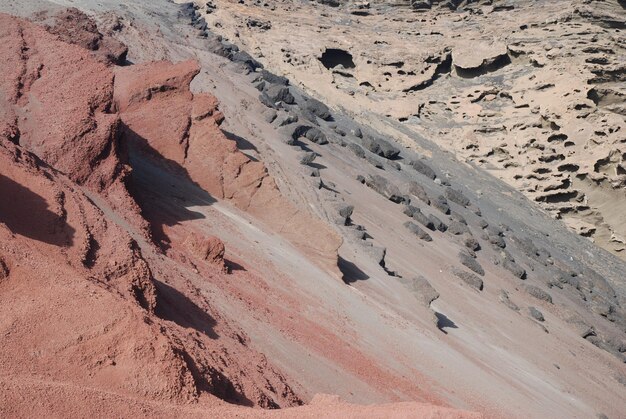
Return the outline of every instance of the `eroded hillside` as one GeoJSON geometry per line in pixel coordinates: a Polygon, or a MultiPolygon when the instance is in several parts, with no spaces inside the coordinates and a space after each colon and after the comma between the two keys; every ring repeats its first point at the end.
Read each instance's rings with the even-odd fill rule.
{"type": "Polygon", "coordinates": [[[599,155],[621,144],[620,3],[516,2],[431,4],[268,2],[264,3],[137,1],[125,5],[113,0],[0,2],[0,49],[2,69],[0,131],[0,332],[4,338],[0,368],[0,413],[14,418],[38,415],[286,417],[621,417],[626,393],[626,263],[546,214],[545,209],[592,224],[600,245],[603,228],[617,236],[619,217],[601,202],[619,206],[621,159],[599,155]],[[587,43],[604,50],[606,64],[586,61],[597,52],[572,53],[587,43]],[[585,143],[589,131],[605,130],[604,142],[585,143]],[[566,186],[545,189],[547,184],[570,181],[566,186]],[[578,198],[554,200],[574,190],[578,198]]]}

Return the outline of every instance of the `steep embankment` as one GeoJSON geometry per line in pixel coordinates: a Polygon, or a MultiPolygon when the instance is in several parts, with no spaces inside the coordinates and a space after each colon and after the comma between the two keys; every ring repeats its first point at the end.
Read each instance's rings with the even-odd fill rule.
{"type": "MultiPolygon", "coordinates": [[[[304,71],[291,80],[271,74],[252,56],[209,31],[198,7],[157,0],[121,4],[114,0],[82,0],[79,5],[94,15],[104,34],[77,9],[34,16],[49,30],[3,15],[3,50],[7,71],[23,67],[3,85],[0,185],[15,199],[0,205],[1,229],[0,300],[6,309],[0,316],[0,332],[8,341],[0,366],[0,411],[9,416],[28,416],[51,410],[60,415],[156,415],[285,416],[476,417],[472,414],[438,406],[450,406],[496,417],[623,417],[626,284],[626,265],[548,217],[523,196],[480,169],[461,163],[406,125],[370,112],[359,122],[340,109],[331,109],[293,84],[307,79],[304,71]],[[224,401],[249,407],[286,407],[312,402],[297,410],[263,411],[228,405],[224,401]],[[346,401],[370,406],[346,405],[315,393],[337,394],[346,401]],[[65,84],[59,75],[79,73],[65,84]],[[128,43],[128,52],[108,35],[128,43]]],[[[38,9],[56,8],[70,0],[0,3],[1,9],[28,15],[38,9]]],[[[270,31],[258,18],[249,30],[270,31]]],[[[453,55],[471,71],[472,58],[453,55]]],[[[312,20],[318,8],[306,6],[312,20]]],[[[303,7],[286,2],[279,7],[303,7]]]]}

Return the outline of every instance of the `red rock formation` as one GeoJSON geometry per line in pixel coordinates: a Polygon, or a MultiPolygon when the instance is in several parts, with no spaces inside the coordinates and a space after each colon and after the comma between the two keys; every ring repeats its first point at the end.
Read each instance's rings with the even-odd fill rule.
{"type": "MultiPolygon", "coordinates": [[[[118,117],[112,105],[113,79],[112,70],[80,46],[68,44],[34,24],[0,14],[0,69],[5,76],[0,83],[0,305],[0,332],[3,337],[0,356],[0,382],[30,380],[58,383],[155,401],[176,403],[212,399],[210,393],[230,402],[265,407],[290,406],[300,402],[283,377],[261,355],[248,347],[245,335],[212,310],[206,300],[166,262],[154,256],[152,263],[142,254],[156,252],[142,236],[145,222],[137,217],[138,209],[126,191],[124,181],[130,169],[124,165],[118,146],[118,117]],[[151,272],[156,268],[158,281],[151,272]]],[[[205,257],[219,260],[219,245],[211,241],[205,257]]]]}
{"type": "Polygon", "coordinates": [[[225,247],[222,241],[218,238],[214,236],[201,236],[199,233],[191,232],[185,241],[185,245],[188,249],[198,260],[207,262],[212,265],[217,267],[222,271],[227,272],[227,268],[224,261],[225,247]]]}
{"type": "Polygon", "coordinates": [[[172,169],[186,172],[191,179],[215,198],[228,200],[256,217],[275,231],[279,231],[308,255],[330,271],[337,272],[337,250],[341,243],[341,238],[324,223],[296,207],[283,197],[262,163],[253,161],[238,150],[235,142],[226,138],[218,127],[224,117],[217,109],[217,100],[209,94],[193,94],[188,86],[199,71],[198,63],[191,61],[174,64],[167,62],[153,63],[117,68],[115,82],[115,98],[124,127],[124,134],[131,144],[153,154],[158,159],[167,158],[172,169]]]}
{"type": "Polygon", "coordinates": [[[63,10],[55,15],[50,22],[45,24],[46,30],[55,35],[65,42],[78,45],[85,49],[92,51],[97,58],[107,63],[120,64],[124,64],[128,50],[125,45],[111,37],[102,35],[99,31],[95,21],[84,13],[76,8],[69,8],[63,10]]]}

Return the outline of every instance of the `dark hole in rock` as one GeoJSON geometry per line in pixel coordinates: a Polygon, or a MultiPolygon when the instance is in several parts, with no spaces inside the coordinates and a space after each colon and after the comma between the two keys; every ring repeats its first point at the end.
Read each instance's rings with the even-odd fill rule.
{"type": "Polygon", "coordinates": [[[346,51],[341,49],[327,48],[321,56],[320,60],[324,66],[328,69],[332,69],[340,65],[347,69],[350,68],[356,68],[352,58],[352,55],[346,51]]]}

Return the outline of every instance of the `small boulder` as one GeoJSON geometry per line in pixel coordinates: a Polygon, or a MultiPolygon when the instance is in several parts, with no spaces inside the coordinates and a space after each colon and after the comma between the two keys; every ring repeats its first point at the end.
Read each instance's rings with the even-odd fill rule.
{"type": "Polygon", "coordinates": [[[424,214],[417,208],[418,209],[411,214],[412,218],[427,228],[434,231],[435,230],[435,226],[433,222],[424,214]]]}
{"type": "Polygon", "coordinates": [[[369,175],[365,180],[365,184],[371,188],[378,193],[382,195],[393,202],[398,203],[407,202],[407,198],[402,195],[398,187],[394,184],[390,182],[385,178],[379,175],[369,175]]]}
{"type": "Polygon", "coordinates": [[[410,161],[410,165],[419,173],[429,178],[434,180],[436,178],[436,174],[434,170],[429,166],[421,159],[417,160],[410,161]]]}
{"type": "Polygon", "coordinates": [[[323,120],[332,120],[332,115],[329,108],[321,102],[313,98],[309,98],[305,105],[305,109],[312,113],[314,115],[318,117],[323,120]]]}
{"type": "Polygon", "coordinates": [[[480,250],[480,245],[478,241],[472,236],[470,235],[471,236],[466,236],[464,239],[464,245],[469,249],[473,251],[477,251],[480,250]]]}
{"type": "Polygon", "coordinates": [[[344,225],[344,226],[349,224],[350,218],[354,210],[354,206],[352,205],[343,205],[338,208],[338,213],[340,218],[340,224],[344,225]]]}
{"type": "Polygon", "coordinates": [[[484,270],[478,261],[474,258],[466,253],[463,252],[459,253],[460,262],[465,266],[474,272],[482,276],[485,274],[484,270]]]}
{"type": "Polygon", "coordinates": [[[300,164],[304,165],[308,165],[314,161],[318,155],[314,152],[306,152],[301,155],[300,160],[300,164]]]}
{"type": "Polygon", "coordinates": [[[437,198],[431,201],[431,205],[446,215],[450,213],[450,208],[448,204],[447,200],[443,195],[439,195],[437,198]]]}
{"type": "Polygon", "coordinates": [[[328,141],[326,136],[322,131],[317,128],[312,127],[306,132],[305,137],[311,141],[317,144],[322,145],[328,144],[328,141]]]}
{"type": "Polygon", "coordinates": [[[523,268],[514,261],[509,259],[505,259],[502,263],[502,267],[510,272],[515,276],[520,279],[525,279],[526,277],[526,272],[524,268],[523,268]]]}
{"type": "Polygon", "coordinates": [[[411,5],[414,10],[426,10],[431,8],[432,6],[432,0],[411,0],[411,5]]]}
{"type": "Polygon", "coordinates": [[[461,192],[457,190],[450,188],[446,188],[445,193],[446,198],[450,201],[455,203],[463,207],[467,207],[470,203],[470,200],[461,192]]]}
{"type": "Polygon", "coordinates": [[[525,291],[530,295],[537,299],[552,303],[552,296],[540,288],[536,286],[529,284],[525,286],[525,291]]]}
{"type": "Polygon", "coordinates": [[[365,158],[366,156],[365,150],[360,146],[358,144],[352,143],[348,143],[347,148],[353,152],[357,157],[361,158],[365,158]]]}
{"type": "Polygon", "coordinates": [[[288,104],[292,104],[296,102],[288,87],[280,85],[272,85],[267,89],[265,93],[270,100],[274,103],[281,102],[288,104]]]}
{"type": "Polygon", "coordinates": [[[434,226],[438,231],[445,232],[447,229],[447,225],[444,223],[437,217],[431,214],[428,217],[431,222],[432,222],[434,226]]]}
{"type": "Polygon", "coordinates": [[[191,233],[186,239],[184,243],[185,247],[189,250],[192,255],[198,259],[206,262],[219,268],[226,273],[227,269],[224,259],[225,247],[222,241],[218,238],[214,236],[204,236],[197,233],[191,233]]]}
{"type": "Polygon", "coordinates": [[[277,114],[275,110],[270,109],[265,112],[264,114],[264,118],[267,123],[271,123],[277,118],[277,114]]]}
{"type": "Polygon", "coordinates": [[[483,280],[474,274],[469,272],[464,271],[459,269],[453,268],[452,272],[456,276],[462,280],[467,284],[481,292],[484,286],[483,280]]]}
{"type": "Polygon", "coordinates": [[[448,228],[448,232],[454,235],[470,234],[470,230],[469,230],[468,226],[458,221],[452,221],[449,226],[448,228]]]}
{"type": "Polygon", "coordinates": [[[423,187],[416,182],[415,181],[411,181],[408,185],[407,189],[409,194],[414,196],[416,197],[423,202],[428,205],[430,204],[430,200],[426,192],[423,187]]]}
{"type": "Polygon", "coordinates": [[[422,276],[420,276],[413,279],[411,283],[411,287],[416,294],[418,299],[426,306],[428,307],[433,301],[437,299],[440,295],[430,283],[427,279],[422,276]]]}
{"type": "Polygon", "coordinates": [[[418,226],[414,223],[410,221],[406,221],[403,225],[410,231],[421,239],[428,242],[432,241],[432,237],[418,226]]]}
{"type": "Polygon", "coordinates": [[[382,247],[374,246],[365,246],[365,250],[368,255],[379,265],[384,268],[385,264],[386,248],[382,247]]]}
{"type": "Polygon", "coordinates": [[[279,126],[285,126],[293,123],[298,122],[299,119],[297,115],[288,114],[284,119],[283,118],[279,124],[279,126]]]}
{"type": "Polygon", "coordinates": [[[270,84],[281,85],[286,86],[289,84],[289,80],[287,78],[280,76],[274,74],[264,69],[261,72],[261,77],[270,84]]]}

